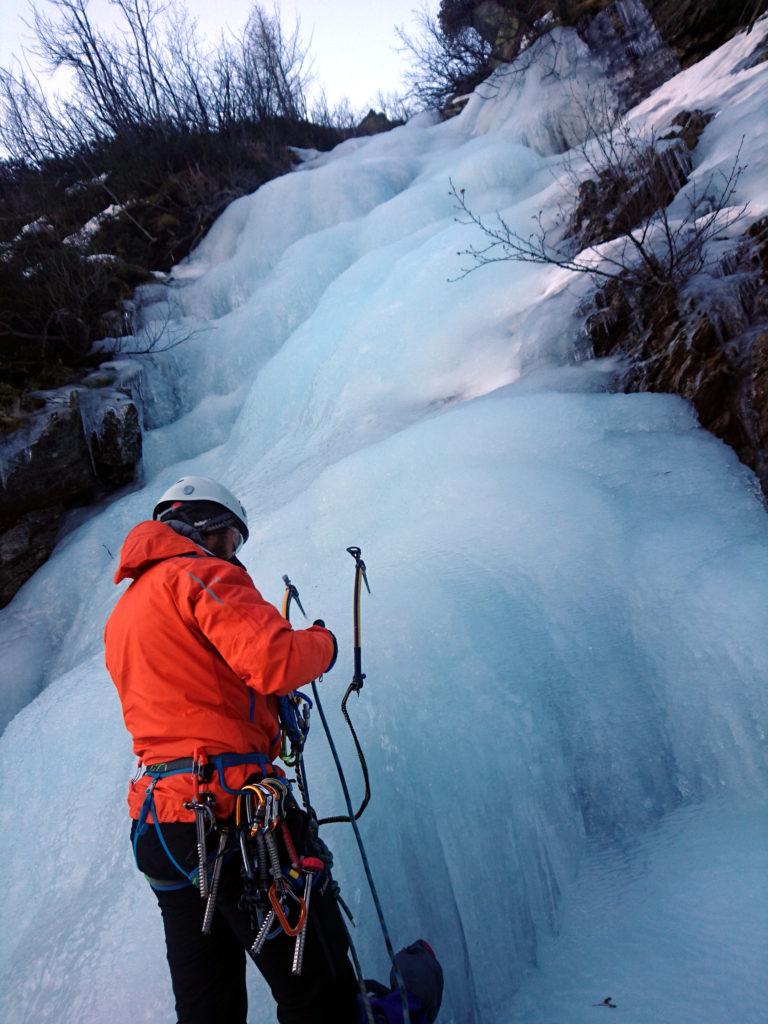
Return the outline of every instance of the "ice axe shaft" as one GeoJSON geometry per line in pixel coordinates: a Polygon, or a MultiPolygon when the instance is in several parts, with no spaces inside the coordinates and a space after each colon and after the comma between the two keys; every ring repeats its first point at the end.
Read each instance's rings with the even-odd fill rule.
{"type": "Polygon", "coordinates": [[[353,608],[353,645],[354,666],[351,687],[355,692],[359,692],[363,685],[365,675],[362,671],[361,626],[361,583],[365,584],[366,590],[370,595],[370,587],[368,582],[365,564],[361,556],[361,549],[355,546],[347,548],[347,552],[355,559],[355,574],[353,608]]]}

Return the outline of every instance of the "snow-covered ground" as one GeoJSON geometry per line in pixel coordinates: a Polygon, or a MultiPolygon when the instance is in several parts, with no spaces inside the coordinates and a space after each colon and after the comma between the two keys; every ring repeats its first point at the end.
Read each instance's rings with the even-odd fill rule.
{"type": "MultiPolygon", "coordinates": [[[[0,742],[2,871],[0,1017],[11,1024],[171,1021],[172,1004],[158,911],[131,861],[123,800],[132,754],[100,652],[101,627],[118,593],[110,581],[121,539],[169,483],[186,471],[212,475],[233,487],[251,513],[252,536],[242,555],[263,593],[277,602],[286,571],[300,588],[310,618],[322,614],[343,644],[339,664],[323,685],[328,707],[337,703],[351,674],[351,543],[362,546],[374,594],[364,603],[365,690],[353,709],[371,762],[375,797],[361,824],[397,943],[427,936],[447,969],[443,1024],[580,1024],[610,1014],[630,1024],[759,1024],[768,1000],[765,959],[768,937],[766,721],[768,658],[768,521],[751,474],[672,396],[607,394],[608,368],[574,362],[578,301],[588,283],[542,267],[501,262],[457,281],[469,229],[455,221],[449,177],[479,214],[499,211],[523,233],[538,210],[559,200],[557,142],[579,140],[577,95],[601,82],[601,72],[572,33],[562,33],[563,77],[507,76],[445,125],[424,116],[386,135],[346,143],[231,205],[146,314],[161,320],[168,308],[191,339],[164,357],[146,385],[149,424],[180,401],[185,415],[146,435],[146,485],[73,531],[0,617],[5,732],[0,742]]],[[[757,44],[757,29],[666,84],[632,113],[639,123],[664,125],[686,106],[718,110],[694,155],[696,177],[729,167],[744,135],[742,191],[754,220],[768,209],[767,64],[738,70],[757,44]]],[[[357,942],[368,975],[387,976],[384,952],[350,834],[328,828],[344,893],[358,916],[357,942]]],[[[322,814],[340,811],[339,788],[317,724],[308,751],[314,801],[322,814]]],[[[273,1020],[271,1004],[253,971],[251,1024],[273,1020]]],[[[336,713],[336,734],[353,778],[355,758],[336,713]]]]}

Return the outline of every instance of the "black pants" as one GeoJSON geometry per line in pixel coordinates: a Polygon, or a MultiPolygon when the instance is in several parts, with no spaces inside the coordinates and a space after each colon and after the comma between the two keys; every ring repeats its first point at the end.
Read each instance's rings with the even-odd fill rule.
{"type": "MultiPolygon", "coordinates": [[[[255,932],[249,912],[238,907],[243,891],[239,854],[233,846],[233,854],[224,862],[211,933],[205,936],[200,933],[205,904],[194,885],[171,891],[154,890],[162,914],[178,1024],[246,1024],[247,1000],[245,979],[246,951],[253,944],[255,932]]],[[[294,940],[283,933],[266,943],[254,962],[269,985],[277,1006],[277,1018],[280,1024],[358,1024],[357,984],[348,957],[348,938],[331,886],[316,886],[312,894],[302,975],[294,978],[291,972],[294,940]]],[[[138,840],[137,853],[140,870],[154,879],[177,883],[181,878],[169,863],[153,825],[138,840]]],[[[163,836],[177,861],[190,870],[197,864],[195,825],[185,823],[161,824],[163,836]]],[[[291,816],[293,826],[305,817],[296,809],[291,816]]]]}

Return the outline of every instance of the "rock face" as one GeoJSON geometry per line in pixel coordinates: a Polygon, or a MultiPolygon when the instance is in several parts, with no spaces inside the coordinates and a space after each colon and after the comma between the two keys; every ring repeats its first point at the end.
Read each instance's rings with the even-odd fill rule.
{"type": "Polygon", "coordinates": [[[692,402],[702,425],[733,447],[743,462],[755,471],[768,498],[768,217],[752,225],[737,248],[699,280],[694,291],[669,289],[651,294],[630,290],[622,280],[612,281],[597,293],[594,310],[587,316],[585,327],[595,356],[622,355],[628,359],[620,381],[624,391],[652,391],[676,393],[692,402]]]}
{"type": "Polygon", "coordinates": [[[576,18],[576,29],[595,54],[599,55],[615,90],[627,108],[635,104],[664,82],[679,72],[680,62],[652,16],[647,5],[640,0],[618,0],[595,12],[590,12],[576,18]]]}
{"type": "Polygon", "coordinates": [[[397,122],[390,121],[384,113],[370,109],[368,113],[355,128],[355,135],[363,136],[376,134],[388,131],[397,126],[397,122]]]}
{"type": "Polygon", "coordinates": [[[25,580],[45,562],[53,548],[68,508],[86,503],[132,481],[141,456],[142,440],[139,410],[129,388],[121,387],[119,381],[102,371],[79,386],[40,394],[45,403],[23,428],[0,440],[0,608],[8,603],[25,580]],[[101,386],[92,387],[94,377],[101,386]]]}
{"type": "MultiPolygon", "coordinates": [[[[703,243],[700,255],[687,266],[678,249],[675,255],[684,272],[674,275],[672,264],[654,263],[668,274],[646,273],[643,261],[634,275],[627,269],[601,287],[583,306],[586,333],[595,357],[620,355],[624,362],[619,385],[626,391],[673,392],[691,401],[703,426],[732,446],[741,459],[755,471],[768,498],[768,217],[752,225],[735,248],[721,249],[720,261],[707,266],[703,243]]],[[[582,182],[569,231],[575,252],[633,232],[640,236],[685,184],[692,168],[692,152],[712,116],[700,110],[680,112],[658,139],[633,146],[629,160],[610,159],[596,177],[582,182]]]]}
{"type": "Polygon", "coordinates": [[[768,8],[767,0],[644,0],[485,0],[441,0],[440,23],[448,35],[470,26],[494,47],[494,56],[501,62],[509,62],[537,35],[558,24],[574,27],[595,52],[605,55],[620,79],[627,82],[626,99],[633,103],[680,68],[693,64],[721,45],[768,8]]]}
{"type": "Polygon", "coordinates": [[[94,392],[79,391],[78,398],[82,416],[84,433],[87,437],[92,469],[99,484],[108,490],[113,490],[132,481],[135,467],[141,458],[142,448],[142,437],[139,410],[130,393],[124,393],[117,389],[100,389],[94,392]]]}
{"type": "Polygon", "coordinates": [[[691,153],[712,115],[697,110],[680,112],[666,129],[657,139],[632,138],[625,148],[627,155],[612,156],[595,179],[584,180],[579,185],[578,202],[571,221],[569,235],[576,240],[578,250],[593,246],[625,234],[647,220],[662,207],[667,207],[687,181],[692,169],[691,153]]]}
{"type": "Polygon", "coordinates": [[[744,27],[749,26],[768,6],[765,0],[687,0],[646,0],[647,7],[667,45],[673,50],[683,67],[690,66],[720,46],[744,27]]]}
{"type": "Polygon", "coordinates": [[[47,559],[55,544],[65,509],[63,505],[54,505],[46,509],[25,513],[11,528],[0,534],[0,607],[5,606],[23,584],[47,559]]]}

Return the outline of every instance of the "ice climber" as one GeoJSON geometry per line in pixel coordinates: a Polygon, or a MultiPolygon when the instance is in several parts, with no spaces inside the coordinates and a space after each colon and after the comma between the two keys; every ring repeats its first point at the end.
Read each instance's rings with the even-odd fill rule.
{"type": "Polygon", "coordinates": [[[246,1024],[246,951],[250,952],[272,991],[280,1024],[351,1024],[358,1021],[355,977],[348,958],[348,941],[324,854],[273,761],[279,750],[278,699],[330,669],[336,660],[336,638],[320,623],[297,631],[261,596],[235,554],[248,536],[247,514],[237,499],[219,483],[200,477],[184,477],[163,494],[154,509],[153,520],[139,523],[126,536],[114,582],[132,579],[109,618],[105,631],[106,664],[120,696],[124,719],[143,770],[129,785],[128,799],[134,854],[160,905],[179,1024],[246,1024]],[[273,910],[263,934],[271,936],[254,955],[252,947],[271,908],[248,900],[248,877],[232,823],[239,791],[248,793],[264,827],[253,831],[279,851],[279,866],[267,881],[285,900],[274,900],[294,932],[283,930],[273,910]],[[300,922],[294,912],[310,888],[301,970],[296,977],[294,957],[300,922]],[[276,796],[264,810],[264,793],[276,796]]]}

